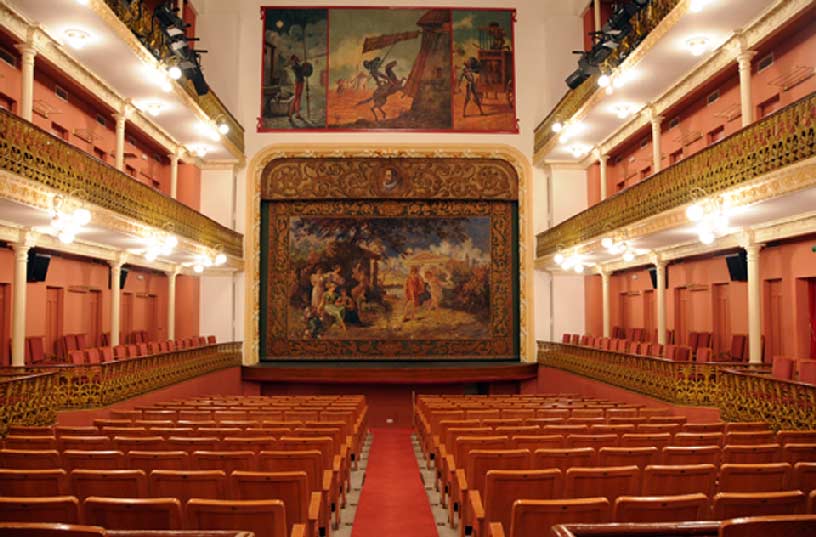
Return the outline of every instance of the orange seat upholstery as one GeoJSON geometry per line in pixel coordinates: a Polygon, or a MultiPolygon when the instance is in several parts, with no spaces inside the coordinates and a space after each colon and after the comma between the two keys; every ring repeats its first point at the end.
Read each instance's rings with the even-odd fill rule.
{"type": "Polygon", "coordinates": [[[98,451],[112,450],[112,441],[106,436],[66,436],[58,437],[58,446],[60,451],[69,450],[98,451]]]}
{"type": "Polygon", "coordinates": [[[255,537],[287,537],[287,528],[284,503],[279,500],[231,500],[227,501],[217,500],[195,499],[187,502],[185,520],[187,529],[228,530],[242,530],[254,532],[255,537]]]}
{"type": "Polygon", "coordinates": [[[660,496],[701,493],[711,496],[713,494],[717,475],[717,467],[710,464],[700,464],[698,465],[687,465],[675,466],[659,465],[647,466],[643,475],[643,494],[649,496],[660,496]]]}
{"type": "Polygon", "coordinates": [[[255,453],[251,451],[194,451],[191,456],[191,468],[198,470],[222,470],[228,475],[235,470],[249,471],[256,469],[256,462],[255,453]]]}
{"type": "Polygon", "coordinates": [[[155,470],[150,473],[149,480],[149,489],[151,497],[166,497],[177,498],[183,502],[193,498],[207,498],[214,499],[225,498],[227,489],[226,474],[219,470],[197,470],[189,471],[155,470]]]}
{"type": "Polygon", "coordinates": [[[71,492],[80,499],[94,496],[120,498],[142,498],[147,497],[147,479],[144,471],[128,469],[120,470],[93,470],[77,469],[70,472],[71,492]]]}
{"type": "Polygon", "coordinates": [[[807,494],[816,489],[816,463],[808,462],[795,463],[793,474],[792,489],[796,490],[800,490],[807,494]]]}
{"type": "Polygon", "coordinates": [[[189,469],[189,455],[184,451],[140,451],[134,450],[127,453],[126,457],[127,468],[140,469],[149,475],[154,470],[185,470],[189,469]]]}
{"type": "Polygon", "coordinates": [[[726,445],[722,450],[722,455],[721,462],[733,464],[763,464],[777,462],[780,456],[781,447],[777,444],[758,444],[756,445],[726,445]]]}
{"type": "Polygon", "coordinates": [[[57,441],[55,436],[49,436],[35,435],[31,436],[25,435],[9,435],[5,438],[4,445],[4,449],[31,450],[53,450],[58,448],[57,441]]]}
{"type": "Polygon", "coordinates": [[[782,451],[782,461],[787,462],[791,464],[795,464],[799,462],[816,462],[816,440],[812,443],[789,443],[783,446],[782,451]]]}
{"type": "Polygon", "coordinates": [[[620,496],[634,496],[640,494],[641,484],[641,474],[637,466],[620,466],[618,467],[589,467],[585,468],[577,467],[568,469],[566,473],[564,496],[568,498],[582,498],[605,497],[612,503],[620,496]]]}
{"type": "Polygon", "coordinates": [[[109,530],[178,530],[182,528],[182,514],[180,500],[173,498],[110,498],[90,497],[85,500],[83,504],[84,517],[85,523],[101,526],[109,530]]]}
{"type": "Polygon", "coordinates": [[[718,446],[722,446],[723,442],[723,434],[718,432],[679,432],[674,435],[672,446],[686,446],[690,447],[715,445],[718,446]]]}
{"type": "Polygon", "coordinates": [[[76,469],[103,470],[113,470],[125,468],[125,458],[122,452],[113,450],[99,451],[71,450],[67,450],[62,453],[62,460],[65,470],[70,471],[76,469]]]}
{"type": "Polygon", "coordinates": [[[103,527],[41,522],[0,522],[0,537],[18,537],[23,535],[27,537],[107,537],[107,533],[103,527]]]}
{"type": "Polygon", "coordinates": [[[258,500],[277,499],[283,501],[286,513],[287,530],[290,534],[294,524],[303,524],[306,528],[307,536],[317,537],[319,514],[321,503],[321,495],[316,492],[311,492],[308,481],[308,477],[305,472],[251,472],[236,470],[230,477],[230,494],[232,498],[240,500],[258,500]]]}
{"type": "Polygon", "coordinates": [[[675,522],[690,520],[701,520],[706,518],[708,507],[708,497],[701,493],[684,495],[632,497],[624,496],[618,498],[615,502],[613,510],[613,518],[614,522],[637,523],[675,522]]]}
{"type": "Polygon", "coordinates": [[[7,449],[0,449],[0,467],[8,469],[17,469],[21,470],[30,469],[53,469],[61,467],[61,460],[60,453],[56,450],[29,450],[7,449]]]}
{"type": "Polygon", "coordinates": [[[598,452],[598,466],[622,466],[633,465],[638,466],[641,470],[650,464],[654,464],[658,462],[659,452],[657,447],[639,447],[635,448],[621,447],[602,447],[598,452]]]}
{"type": "Polygon", "coordinates": [[[788,490],[791,479],[792,469],[791,465],[787,463],[773,463],[769,464],[724,464],[720,467],[719,492],[760,492],[764,491],[777,492],[788,490]]]}
{"type": "Polygon", "coordinates": [[[536,469],[543,469],[558,468],[564,475],[570,467],[585,467],[594,465],[596,460],[596,453],[594,449],[590,447],[584,448],[539,449],[533,453],[531,468],[536,469]]]}

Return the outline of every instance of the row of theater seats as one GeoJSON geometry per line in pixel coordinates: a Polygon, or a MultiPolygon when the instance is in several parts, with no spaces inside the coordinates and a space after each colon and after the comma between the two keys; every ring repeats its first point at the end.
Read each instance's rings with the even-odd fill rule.
{"type": "Polygon", "coordinates": [[[350,484],[350,471],[365,437],[367,408],[363,397],[357,396],[262,398],[212,398],[165,402],[134,409],[110,411],[113,417],[95,420],[94,426],[11,426],[0,455],[0,497],[0,520],[83,522],[116,529],[252,529],[257,535],[281,537],[289,534],[310,537],[329,534],[332,526],[337,526],[350,484]],[[250,420],[245,417],[264,410],[278,420],[250,420]],[[182,420],[183,412],[195,412],[194,418],[206,414],[207,420],[182,420]],[[315,421],[287,419],[294,416],[311,418],[315,421]],[[141,419],[158,416],[171,419],[141,419]],[[199,522],[206,512],[206,523],[199,522]]]}
{"type": "Polygon", "coordinates": [[[636,535],[640,537],[676,537],[693,535],[697,537],[810,537],[816,524],[816,515],[784,515],[782,516],[767,516],[745,517],[719,522],[650,523],[647,528],[642,524],[571,524],[557,525],[552,528],[552,536],[557,537],[620,537],[636,535]]]}
{"type": "MultiPolygon", "coordinates": [[[[657,331],[655,328],[650,335],[648,329],[638,328],[632,328],[626,329],[622,327],[613,327],[612,332],[612,338],[627,340],[638,342],[650,342],[657,341],[657,331]]],[[[698,347],[708,347],[712,346],[713,336],[712,332],[688,332],[688,344],[695,352],[698,347]]],[[[677,344],[675,330],[666,330],[666,342],[670,344],[677,344]]],[[[746,340],[746,335],[735,335],[732,339],[732,343],[736,343],[741,342],[743,351],[746,340]]],[[[570,337],[570,341],[562,340],[565,343],[578,343],[577,334],[563,334],[570,337]]],[[[741,352],[736,355],[740,359],[744,358],[741,352]]],[[[739,347],[732,346],[732,350],[739,351],[739,347]]]]}
{"type": "Polygon", "coordinates": [[[415,422],[428,465],[436,467],[439,496],[448,509],[449,523],[462,525],[461,534],[526,536],[541,535],[542,529],[557,524],[573,522],[648,522],[719,519],[756,514],[793,514],[812,509],[816,498],[816,431],[770,431],[766,422],[689,424],[680,416],[640,416],[644,408],[627,408],[605,400],[552,395],[548,398],[422,396],[417,400],[415,422]],[[536,417],[521,420],[502,416],[516,416],[520,405],[534,405],[536,417]],[[561,411],[560,417],[538,417],[538,412],[561,411]],[[545,408],[553,404],[563,408],[545,408]]]}
{"type": "Polygon", "coordinates": [[[70,362],[76,365],[95,364],[153,355],[216,344],[216,337],[211,335],[206,337],[200,336],[183,339],[123,345],[98,347],[70,350],[68,354],[70,362]]]}
{"type": "MultiPolygon", "coordinates": [[[[55,353],[57,360],[67,360],[71,351],[97,348],[110,347],[110,333],[103,333],[92,341],[85,333],[67,334],[58,337],[54,344],[55,348],[46,353],[44,336],[30,336],[25,338],[24,353],[26,364],[38,364],[51,359],[55,353]]],[[[122,341],[136,344],[149,342],[149,337],[147,331],[136,331],[122,337],[122,341]]]]}

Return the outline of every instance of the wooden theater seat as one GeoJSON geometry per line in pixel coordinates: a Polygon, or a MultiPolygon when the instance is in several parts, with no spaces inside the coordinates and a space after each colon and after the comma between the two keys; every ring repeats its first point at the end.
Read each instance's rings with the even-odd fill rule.
{"type": "Polygon", "coordinates": [[[531,454],[528,449],[516,450],[471,450],[467,455],[464,469],[457,468],[454,483],[454,489],[448,511],[449,522],[452,527],[455,521],[454,516],[458,509],[460,520],[465,519],[464,511],[468,509],[467,495],[469,490],[474,490],[483,495],[487,472],[494,470],[530,470],[531,454]]]}
{"type": "Polygon", "coordinates": [[[103,527],[59,523],[37,522],[0,522],[0,537],[18,537],[22,536],[29,537],[108,537],[108,534],[103,527]]]}
{"type": "Polygon", "coordinates": [[[67,450],[62,453],[62,464],[67,471],[78,469],[99,470],[113,470],[126,468],[124,455],[122,452],[113,450],[99,451],[71,450],[67,450]]]}
{"type": "Polygon", "coordinates": [[[604,498],[596,497],[592,498],[557,500],[518,500],[513,507],[511,521],[509,527],[509,532],[505,533],[505,526],[500,523],[490,523],[490,537],[539,537],[555,525],[573,523],[603,523],[608,521],[610,517],[610,503],[604,498]]]}
{"type": "Polygon", "coordinates": [[[777,462],[780,456],[781,447],[777,444],[758,444],[756,445],[726,445],[722,450],[722,455],[721,462],[724,464],[763,464],[777,462]]]}
{"type": "Polygon", "coordinates": [[[173,498],[112,498],[90,497],[83,502],[84,519],[85,523],[101,526],[110,530],[182,530],[182,513],[180,500],[173,498]]]}
{"type": "Polygon", "coordinates": [[[33,435],[7,435],[2,446],[6,449],[31,450],[53,450],[58,448],[56,436],[33,435]]]}
{"type": "Polygon", "coordinates": [[[782,492],[732,493],[719,493],[714,496],[712,507],[712,512],[715,519],[722,520],[751,516],[786,515],[800,514],[804,511],[806,496],[800,491],[788,491],[782,492]]]}
{"type": "Polygon", "coordinates": [[[320,511],[321,507],[321,494],[316,492],[311,492],[308,481],[308,477],[305,472],[252,472],[236,470],[230,477],[229,485],[231,497],[238,500],[257,500],[278,499],[284,502],[286,513],[287,530],[290,534],[295,524],[302,524],[305,528],[307,537],[317,537],[320,511]]]}
{"type": "Polygon", "coordinates": [[[680,465],[676,466],[660,465],[647,466],[643,474],[643,494],[649,496],[659,496],[700,493],[710,496],[713,494],[717,475],[717,467],[711,464],[700,464],[698,465],[680,465]]]}
{"type": "Polygon", "coordinates": [[[787,463],[773,463],[769,464],[724,464],[720,467],[719,484],[719,492],[779,492],[788,490],[791,481],[792,467],[787,463]]]}
{"type": "Polygon", "coordinates": [[[537,449],[533,454],[531,468],[536,469],[548,469],[555,468],[561,470],[562,474],[566,474],[567,470],[572,467],[586,467],[593,466],[596,462],[596,453],[594,449],[590,447],[584,448],[537,449]]]}
{"type": "Polygon", "coordinates": [[[60,453],[56,450],[29,450],[7,449],[0,449],[0,467],[8,469],[28,470],[39,469],[55,469],[61,467],[61,460],[60,453]]]}
{"type": "Polygon", "coordinates": [[[71,492],[81,500],[92,496],[122,498],[142,498],[147,497],[147,478],[144,471],[128,469],[118,470],[93,470],[77,469],[70,472],[71,492]]]}
{"type": "Polygon", "coordinates": [[[183,502],[193,498],[204,498],[217,499],[226,497],[227,485],[225,472],[218,470],[190,470],[186,471],[164,470],[155,470],[150,473],[149,480],[149,489],[151,497],[166,497],[177,498],[183,502]]]}
{"type": "Polygon", "coordinates": [[[708,507],[708,497],[701,493],[683,495],[631,497],[625,496],[620,497],[615,501],[613,509],[613,518],[614,522],[637,523],[675,522],[691,520],[700,520],[706,518],[708,507]]]}
{"type": "Polygon", "coordinates": [[[0,469],[0,496],[17,497],[38,497],[61,496],[67,494],[67,473],[61,469],[26,470],[0,469]]]}
{"type": "Polygon", "coordinates": [[[816,515],[787,515],[785,516],[755,516],[723,521],[720,526],[719,537],[811,537],[816,527],[816,515]]]}
{"type": "Polygon", "coordinates": [[[10,497],[2,496],[0,500],[0,520],[7,522],[58,522],[68,524],[76,524],[80,522],[80,505],[78,499],[72,496],[40,497],[10,497]]]}
{"type": "Polygon", "coordinates": [[[620,466],[616,467],[574,467],[567,470],[565,476],[564,498],[582,498],[605,497],[612,503],[620,496],[634,496],[639,494],[641,489],[641,474],[637,466],[620,466]]]}
{"type": "MultiPolygon", "coordinates": [[[[186,527],[190,529],[229,530],[244,530],[254,532],[255,537],[287,537],[287,527],[284,503],[278,499],[258,500],[219,500],[193,499],[187,503],[185,517],[186,527]]],[[[303,535],[305,529],[300,527],[297,532],[293,531],[291,535],[303,535]]]]}
{"type": "Polygon", "coordinates": [[[189,469],[189,455],[184,451],[140,451],[134,450],[129,452],[125,456],[127,467],[130,468],[143,470],[148,475],[154,470],[175,470],[179,471],[189,469]]]}

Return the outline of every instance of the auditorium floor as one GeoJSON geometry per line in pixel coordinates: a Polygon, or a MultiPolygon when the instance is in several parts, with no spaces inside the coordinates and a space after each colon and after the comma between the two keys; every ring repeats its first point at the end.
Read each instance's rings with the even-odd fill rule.
{"type": "Polygon", "coordinates": [[[435,473],[435,469],[427,469],[425,465],[425,459],[420,444],[416,438],[412,435],[412,444],[427,498],[437,527],[438,537],[458,537],[458,529],[449,528],[447,517],[448,513],[447,509],[443,508],[440,503],[440,494],[434,489],[435,473]]]}

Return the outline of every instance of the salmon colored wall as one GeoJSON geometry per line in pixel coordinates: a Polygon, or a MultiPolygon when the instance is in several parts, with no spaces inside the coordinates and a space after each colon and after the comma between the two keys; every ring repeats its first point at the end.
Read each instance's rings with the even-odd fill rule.
{"type": "Polygon", "coordinates": [[[587,198],[588,206],[594,205],[601,201],[600,174],[600,164],[596,162],[595,164],[590,165],[587,169],[587,198]]]}
{"type": "Polygon", "coordinates": [[[585,325],[587,334],[595,336],[603,336],[602,291],[602,283],[600,275],[585,276],[585,325]]]}
{"type": "Polygon", "coordinates": [[[197,166],[183,162],[179,162],[178,171],[177,200],[196,210],[200,209],[201,189],[201,171],[197,166]]]}
{"type": "MultiPolygon", "coordinates": [[[[45,283],[27,283],[26,310],[26,336],[47,336],[47,294],[49,288],[61,289],[62,309],[59,319],[62,334],[87,333],[90,321],[89,308],[89,291],[99,291],[100,315],[98,321],[101,333],[110,332],[110,312],[111,294],[108,287],[109,267],[105,264],[88,261],[52,256],[45,283]]],[[[150,337],[160,340],[167,338],[167,280],[165,275],[126,267],[129,271],[122,293],[120,319],[123,337],[133,331],[148,330],[150,337]],[[130,328],[126,326],[127,313],[125,309],[128,303],[133,304],[130,328]],[[154,308],[147,307],[152,303],[154,308]]],[[[198,335],[199,311],[199,280],[195,277],[179,275],[177,279],[177,297],[176,301],[177,321],[176,336],[185,338],[198,335]]],[[[13,299],[14,253],[8,248],[0,250],[0,285],[5,285],[5,307],[0,309],[0,326],[4,341],[0,342],[2,363],[8,363],[9,339],[11,335],[11,306],[13,299]]]]}
{"type": "Polygon", "coordinates": [[[650,128],[642,128],[621,147],[610,153],[607,168],[607,194],[611,195],[635,184],[644,178],[644,174],[651,175],[652,154],[650,128]]]}

